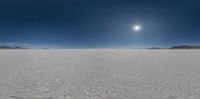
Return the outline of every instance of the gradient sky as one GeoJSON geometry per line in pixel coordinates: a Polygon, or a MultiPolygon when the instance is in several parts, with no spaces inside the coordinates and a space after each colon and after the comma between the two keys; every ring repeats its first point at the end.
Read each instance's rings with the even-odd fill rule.
{"type": "Polygon", "coordinates": [[[69,48],[121,48],[144,47],[166,47],[181,44],[200,44],[200,0],[0,0],[0,43],[24,43],[42,45],[52,45],[69,48]],[[136,24],[142,25],[142,30],[137,33],[131,27],[136,24]]]}

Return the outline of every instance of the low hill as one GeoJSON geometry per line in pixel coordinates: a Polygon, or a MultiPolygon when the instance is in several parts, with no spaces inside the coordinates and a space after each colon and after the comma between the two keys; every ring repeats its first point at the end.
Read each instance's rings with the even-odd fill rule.
{"type": "Polygon", "coordinates": [[[0,46],[0,49],[28,49],[26,48],[16,46],[15,47],[7,46],[0,46]]]}
{"type": "Polygon", "coordinates": [[[192,45],[181,45],[177,46],[174,46],[169,49],[200,49],[200,45],[190,46],[192,45]]]}

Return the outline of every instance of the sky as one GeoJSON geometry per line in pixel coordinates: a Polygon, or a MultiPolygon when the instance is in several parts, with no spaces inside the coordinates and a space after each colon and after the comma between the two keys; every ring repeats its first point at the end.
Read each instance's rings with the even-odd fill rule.
{"type": "Polygon", "coordinates": [[[37,45],[42,46],[54,46],[64,48],[135,48],[158,47],[167,47],[182,44],[200,44],[200,0],[0,0],[0,43],[20,43],[37,45]],[[139,31],[135,31],[132,27],[138,25],[142,27],[139,31]]]}

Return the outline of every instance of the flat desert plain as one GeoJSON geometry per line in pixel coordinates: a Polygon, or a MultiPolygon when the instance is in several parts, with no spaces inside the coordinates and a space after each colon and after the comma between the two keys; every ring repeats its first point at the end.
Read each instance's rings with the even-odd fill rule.
{"type": "Polygon", "coordinates": [[[39,49],[25,49],[21,50],[0,50],[0,99],[200,99],[200,50],[168,50],[128,49],[49,49],[45,50],[39,49]]]}

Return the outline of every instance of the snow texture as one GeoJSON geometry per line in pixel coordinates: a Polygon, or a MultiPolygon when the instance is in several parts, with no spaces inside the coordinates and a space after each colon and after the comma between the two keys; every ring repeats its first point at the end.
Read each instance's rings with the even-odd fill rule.
{"type": "Polygon", "coordinates": [[[200,99],[200,50],[148,50],[118,49],[69,49],[41,50],[33,49],[35,50],[25,49],[21,50],[0,50],[0,99],[200,99]]]}

